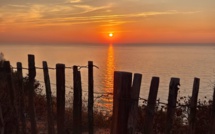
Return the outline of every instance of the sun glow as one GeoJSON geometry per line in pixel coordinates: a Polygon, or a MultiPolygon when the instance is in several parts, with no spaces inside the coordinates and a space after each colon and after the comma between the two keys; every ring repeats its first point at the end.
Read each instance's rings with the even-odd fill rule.
{"type": "Polygon", "coordinates": [[[113,33],[109,33],[109,37],[113,37],[113,33]]]}

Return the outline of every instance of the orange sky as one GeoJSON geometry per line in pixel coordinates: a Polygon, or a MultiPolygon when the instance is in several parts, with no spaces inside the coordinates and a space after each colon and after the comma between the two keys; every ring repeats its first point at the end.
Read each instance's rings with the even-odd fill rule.
{"type": "Polygon", "coordinates": [[[46,0],[44,3],[44,0],[0,0],[0,43],[14,42],[15,43],[98,43],[105,43],[109,42],[120,43],[215,43],[215,8],[214,10],[215,0],[154,0],[147,1],[139,0],[120,0],[116,1],[110,0],[101,1],[89,0],[46,0]],[[115,35],[111,38],[107,36],[111,31],[115,35]]]}

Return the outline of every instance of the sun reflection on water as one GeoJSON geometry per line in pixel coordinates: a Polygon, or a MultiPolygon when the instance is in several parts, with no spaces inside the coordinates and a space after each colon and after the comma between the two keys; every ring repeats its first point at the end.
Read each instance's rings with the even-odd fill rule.
{"type": "Polygon", "coordinates": [[[114,49],[111,43],[108,49],[108,52],[106,66],[105,82],[105,91],[107,92],[111,92],[112,94],[113,90],[113,75],[115,67],[115,65],[114,61],[115,63],[114,59],[115,61],[114,56],[114,49]]]}
{"type": "MultiPolygon", "coordinates": [[[[108,48],[107,57],[106,64],[106,68],[104,78],[104,92],[107,93],[113,93],[113,81],[115,66],[115,65],[114,48],[112,44],[110,44],[108,48]]],[[[102,98],[103,107],[109,110],[113,109],[112,108],[113,101],[113,97],[114,96],[110,95],[107,97],[102,98]]]]}

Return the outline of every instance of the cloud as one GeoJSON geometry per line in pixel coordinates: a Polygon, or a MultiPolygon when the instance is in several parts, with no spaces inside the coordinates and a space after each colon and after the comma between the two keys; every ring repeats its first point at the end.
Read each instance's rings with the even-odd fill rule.
{"type": "Polygon", "coordinates": [[[12,0],[8,2],[4,0],[0,2],[6,3],[0,8],[1,23],[6,24],[31,24],[40,26],[55,25],[65,25],[93,23],[101,23],[98,25],[107,26],[120,25],[126,23],[131,23],[138,19],[144,19],[148,17],[166,15],[180,15],[178,14],[186,15],[198,13],[198,11],[189,11],[169,10],[165,10],[149,9],[145,9],[140,8],[136,9],[137,5],[141,6],[145,4],[144,2],[137,0],[133,2],[129,0],[121,0],[118,2],[114,2],[109,0],[105,1],[80,0],[46,0],[46,3],[42,0],[19,0],[19,2],[16,0],[12,0]],[[126,6],[126,10],[122,7],[126,6]]]}
{"type": "MultiPolygon", "coordinates": [[[[149,12],[126,13],[122,13],[116,14],[112,12],[113,8],[113,5],[111,4],[103,6],[94,6],[83,4],[74,4],[73,6],[63,5],[65,4],[48,5],[32,4],[28,6],[22,5],[9,5],[1,9],[1,14],[2,18],[4,18],[1,23],[31,23],[40,25],[44,25],[51,24],[49,25],[71,24],[96,23],[109,23],[107,24],[100,24],[103,25],[116,25],[133,22],[132,19],[137,18],[144,18],[152,16],[168,15],[181,14],[190,14],[199,13],[196,11],[182,12],[174,10],[167,11],[153,12],[147,11],[149,12]]],[[[77,1],[75,2],[79,2],[81,1],[77,1]]]]}
{"type": "Polygon", "coordinates": [[[102,15],[93,15],[91,16],[83,14],[79,16],[75,16],[58,18],[50,18],[46,20],[43,21],[43,24],[49,24],[56,25],[63,24],[63,25],[67,24],[71,25],[72,24],[78,24],[95,23],[101,23],[98,25],[105,26],[109,26],[120,25],[122,24],[136,22],[134,21],[138,19],[136,18],[144,19],[148,17],[166,15],[184,14],[190,14],[199,13],[197,12],[187,12],[169,11],[165,11],[163,12],[145,12],[133,14],[120,14],[102,15]]]}
{"type": "Polygon", "coordinates": [[[138,16],[144,16],[146,17],[151,16],[162,15],[166,15],[181,14],[193,14],[201,12],[199,11],[185,11],[187,12],[183,11],[169,10],[170,11],[156,12],[145,12],[137,14],[135,15],[138,16]]]}
{"type": "Polygon", "coordinates": [[[0,4],[1,6],[8,5],[19,5],[34,4],[52,4],[61,3],[65,1],[63,0],[0,0],[0,4]]]}
{"type": "Polygon", "coordinates": [[[79,0],[69,0],[66,2],[71,3],[79,3],[83,1],[79,0]]]}
{"type": "Polygon", "coordinates": [[[33,22],[37,23],[39,22],[43,22],[51,20],[59,21],[56,19],[67,19],[71,17],[72,16],[81,16],[84,14],[90,13],[91,12],[95,12],[98,10],[105,10],[109,8],[110,7],[109,5],[103,6],[94,6],[83,4],[68,5],[64,4],[45,5],[39,4],[29,4],[25,5],[7,5],[3,6],[0,10],[0,16],[2,16],[4,22],[7,23],[14,23],[33,22]]]}

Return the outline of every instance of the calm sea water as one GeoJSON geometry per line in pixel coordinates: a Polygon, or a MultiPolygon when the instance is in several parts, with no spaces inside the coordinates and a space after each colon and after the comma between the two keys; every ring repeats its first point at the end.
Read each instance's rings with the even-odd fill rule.
{"type": "MultiPolygon", "coordinates": [[[[204,98],[205,95],[210,98],[212,97],[213,89],[212,85],[215,80],[215,46],[203,45],[196,46],[194,45],[125,45],[109,45],[107,44],[95,45],[26,45],[12,45],[0,44],[0,51],[4,53],[6,59],[10,61],[15,68],[17,62],[22,62],[24,67],[27,67],[27,54],[34,54],[36,59],[36,67],[42,67],[42,61],[47,61],[49,66],[54,68],[57,63],[63,63],[68,67],[75,65],[85,66],[89,60],[93,61],[95,65],[99,67],[99,69],[95,69],[94,79],[96,92],[104,93],[113,91],[113,71],[126,71],[134,73],[140,73],[143,75],[141,89],[141,97],[146,98],[147,100],[151,78],[154,76],[160,77],[160,83],[158,97],[161,101],[166,102],[168,97],[168,88],[171,76],[180,78],[181,83],[179,96],[186,96],[191,95],[194,77],[200,77],[200,89],[199,98],[204,98]]],[[[72,70],[67,68],[66,73],[66,77],[67,93],[72,92],[72,70]]],[[[81,69],[83,90],[87,91],[87,69],[81,69]]],[[[55,91],[55,85],[56,81],[55,76],[55,70],[50,70],[51,80],[53,92],[55,91]]],[[[110,107],[112,102],[111,95],[109,99],[98,100],[105,106],[110,107]]],[[[43,74],[42,70],[37,70],[37,79],[42,82],[43,80],[43,74]]],[[[84,93],[84,97],[86,97],[87,92],[84,93]]]]}

